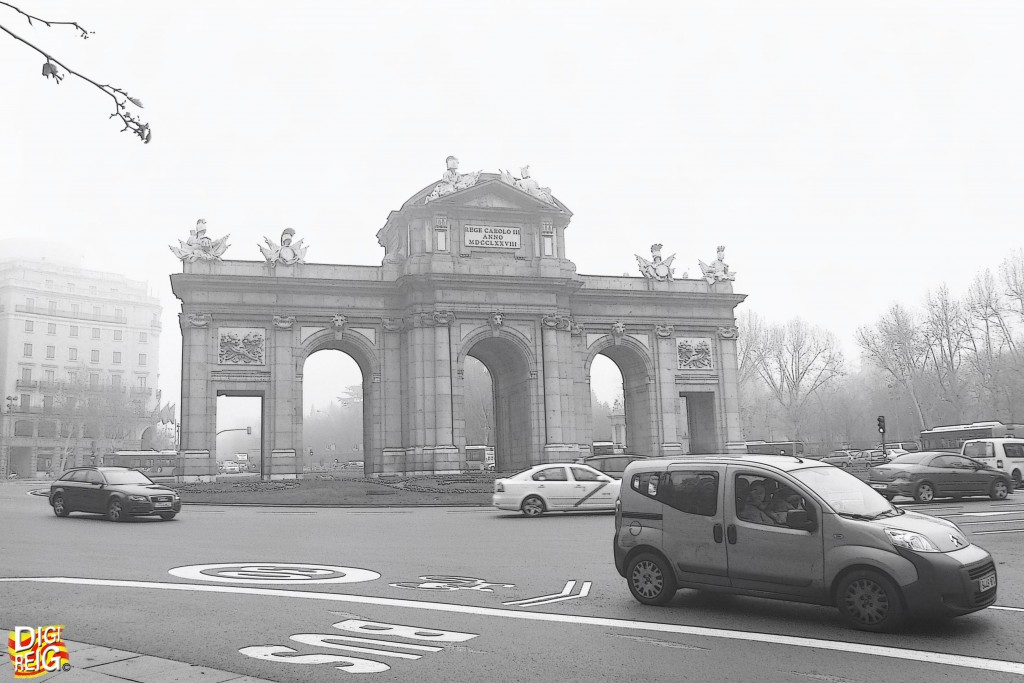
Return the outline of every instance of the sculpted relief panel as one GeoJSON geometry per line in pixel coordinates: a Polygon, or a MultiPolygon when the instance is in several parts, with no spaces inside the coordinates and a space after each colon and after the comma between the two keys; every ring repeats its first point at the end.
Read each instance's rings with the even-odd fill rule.
{"type": "Polygon", "coordinates": [[[219,354],[218,365],[264,365],[266,356],[266,337],[264,328],[219,328],[219,354]]]}
{"type": "Polygon", "coordinates": [[[678,370],[713,370],[714,366],[711,342],[711,338],[677,338],[678,370]]]}

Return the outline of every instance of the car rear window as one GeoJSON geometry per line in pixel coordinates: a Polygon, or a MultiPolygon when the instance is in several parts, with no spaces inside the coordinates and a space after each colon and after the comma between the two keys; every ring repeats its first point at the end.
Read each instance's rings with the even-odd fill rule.
{"type": "Polygon", "coordinates": [[[993,456],[993,444],[986,442],[967,442],[964,446],[964,456],[972,458],[985,458],[993,456]]]}
{"type": "Polygon", "coordinates": [[[917,464],[928,458],[932,457],[934,453],[908,453],[897,456],[888,464],[917,464]]]}

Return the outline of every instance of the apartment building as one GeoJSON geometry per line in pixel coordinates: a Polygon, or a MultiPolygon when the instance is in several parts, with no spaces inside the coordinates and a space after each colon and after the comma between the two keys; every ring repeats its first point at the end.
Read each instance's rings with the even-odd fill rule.
{"type": "Polygon", "coordinates": [[[158,407],[159,350],[161,305],[159,299],[149,294],[147,284],[112,273],[93,271],[54,261],[0,256],[0,384],[3,419],[0,423],[0,476],[24,478],[46,476],[64,467],[101,462],[104,455],[119,449],[138,449],[144,430],[155,423],[154,414],[158,407]]]}

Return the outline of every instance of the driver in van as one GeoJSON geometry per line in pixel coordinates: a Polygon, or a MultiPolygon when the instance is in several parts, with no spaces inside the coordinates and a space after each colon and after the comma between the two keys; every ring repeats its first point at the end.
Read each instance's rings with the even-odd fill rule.
{"type": "Polygon", "coordinates": [[[766,488],[764,480],[758,480],[750,483],[743,506],[738,513],[739,519],[757,523],[773,525],[777,524],[775,518],[769,513],[766,488]]]}
{"type": "Polygon", "coordinates": [[[788,511],[803,509],[802,497],[792,489],[784,486],[779,488],[773,496],[771,502],[768,506],[768,515],[772,517],[775,522],[780,525],[785,525],[788,511]]]}

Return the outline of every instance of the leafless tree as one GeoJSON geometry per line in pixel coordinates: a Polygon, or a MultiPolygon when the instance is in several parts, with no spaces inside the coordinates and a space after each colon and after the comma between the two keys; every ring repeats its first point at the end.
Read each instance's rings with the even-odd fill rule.
{"type": "Polygon", "coordinates": [[[961,373],[965,352],[969,347],[971,338],[969,321],[963,305],[951,296],[948,288],[944,283],[937,290],[926,295],[925,302],[924,335],[926,340],[930,362],[935,374],[941,400],[948,408],[944,411],[953,421],[968,414],[964,400],[961,373]]]}
{"type": "MultiPolygon", "coordinates": [[[[58,84],[69,74],[96,88],[111,98],[114,105],[114,111],[109,118],[118,118],[124,126],[122,132],[129,131],[148,144],[152,137],[152,132],[148,123],[143,123],[132,107],[140,109],[143,107],[141,100],[131,96],[123,89],[107,84],[102,84],[74,70],[56,58],[49,52],[9,28],[12,15],[0,20],[0,30],[37,52],[45,58],[42,68],[42,76],[58,84]]],[[[72,28],[83,39],[87,39],[95,33],[87,30],[75,21],[59,21],[43,19],[25,12],[13,4],[0,0],[0,6],[24,18],[29,26],[43,25],[49,28],[57,26],[72,28]]]]}
{"type": "Polygon", "coordinates": [[[917,320],[910,311],[895,303],[879,320],[874,327],[860,327],[856,334],[858,344],[869,360],[890,376],[896,383],[904,388],[911,400],[923,430],[927,422],[922,403],[923,388],[926,381],[928,362],[928,346],[917,320]]]}

